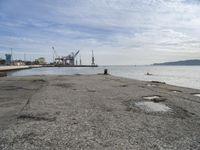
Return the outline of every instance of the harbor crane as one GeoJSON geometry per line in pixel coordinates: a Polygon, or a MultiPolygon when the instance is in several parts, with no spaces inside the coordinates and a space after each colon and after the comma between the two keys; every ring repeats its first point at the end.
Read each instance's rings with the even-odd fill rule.
{"type": "Polygon", "coordinates": [[[95,66],[95,62],[93,50],[92,51],[92,64],[90,65],[95,66]]]}
{"type": "Polygon", "coordinates": [[[58,56],[56,51],[54,47],[52,47],[53,53],[53,64],[55,62],[55,58],[59,57],[58,56]]]}
{"type": "Polygon", "coordinates": [[[70,54],[66,56],[58,57],[55,58],[55,60],[56,64],[60,64],[65,65],[74,66],[75,64],[75,59],[77,55],[78,55],[80,51],[79,50],[75,53],[71,52],[73,53],[70,54]]]}

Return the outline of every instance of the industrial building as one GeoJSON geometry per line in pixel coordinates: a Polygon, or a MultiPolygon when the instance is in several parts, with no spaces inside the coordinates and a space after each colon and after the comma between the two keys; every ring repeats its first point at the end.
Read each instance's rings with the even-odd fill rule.
{"type": "Polygon", "coordinates": [[[59,64],[73,66],[78,64],[76,63],[75,65],[75,59],[79,52],[78,50],[76,53],[72,53],[66,56],[56,57],[55,60],[55,64],[59,64]]]}
{"type": "Polygon", "coordinates": [[[5,54],[6,59],[5,63],[7,64],[5,65],[11,65],[12,61],[12,55],[10,54],[5,54]]]}
{"type": "Polygon", "coordinates": [[[77,55],[78,55],[80,51],[79,50],[74,53],[73,51],[71,54],[70,54],[66,56],[58,56],[56,51],[55,51],[54,47],[52,47],[53,51],[53,58],[54,62],[52,63],[56,66],[60,66],[73,67],[97,67],[96,63],[95,65],[95,60],[93,50],[92,53],[92,61],[91,65],[82,65],[82,61],[80,56],[79,65],[78,62],[77,55]]]}

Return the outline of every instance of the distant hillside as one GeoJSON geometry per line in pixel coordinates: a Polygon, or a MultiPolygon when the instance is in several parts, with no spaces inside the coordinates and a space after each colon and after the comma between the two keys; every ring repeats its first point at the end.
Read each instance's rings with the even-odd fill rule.
{"type": "Polygon", "coordinates": [[[172,62],[158,63],[152,64],[155,65],[171,65],[184,66],[186,65],[187,66],[200,65],[200,60],[196,60],[198,59],[194,60],[188,60],[180,61],[172,62]]]}

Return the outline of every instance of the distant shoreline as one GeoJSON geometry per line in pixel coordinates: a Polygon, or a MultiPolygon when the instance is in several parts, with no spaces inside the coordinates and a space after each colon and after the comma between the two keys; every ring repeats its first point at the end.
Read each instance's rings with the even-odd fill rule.
{"type": "Polygon", "coordinates": [[[157,63],[152,64],[155,66],[200,66],[200,60],[196,59],[192,60],[188,60],[178,61],[171,62],[157,63]]]}

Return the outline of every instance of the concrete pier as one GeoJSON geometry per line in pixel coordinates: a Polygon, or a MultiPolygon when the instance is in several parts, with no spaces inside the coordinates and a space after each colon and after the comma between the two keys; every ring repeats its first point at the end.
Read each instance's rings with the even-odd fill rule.
{"type": "Polygon", "coordinates": [[[34,68],[38,68],[43,66],[41,65],[31,65],[27,66],[0,66],[0,72],[3,72],[15,70],[25,69],[34,68]]]}
{"type": "Polygon", "coordinates": [[[27,69],[30,67],[28,66],[0,66],[0,71],[3,71],[1,72],[5,71],[18,70],[23,69],[27,69]]]}
{"type": "Polygon", "coordinates": [[[72,76],[41,76],[19,77],[0,78],[0,150],[11,150],[18,149],[22,150],[29,149],[92,149],[131,149],[179,149],[184,150],[193,149],[200,150],[200,98],[197,94],[200,90],[177,87],[158,82],[146,82],[117,77],[106,75],[76,75],[72,76]]]}

